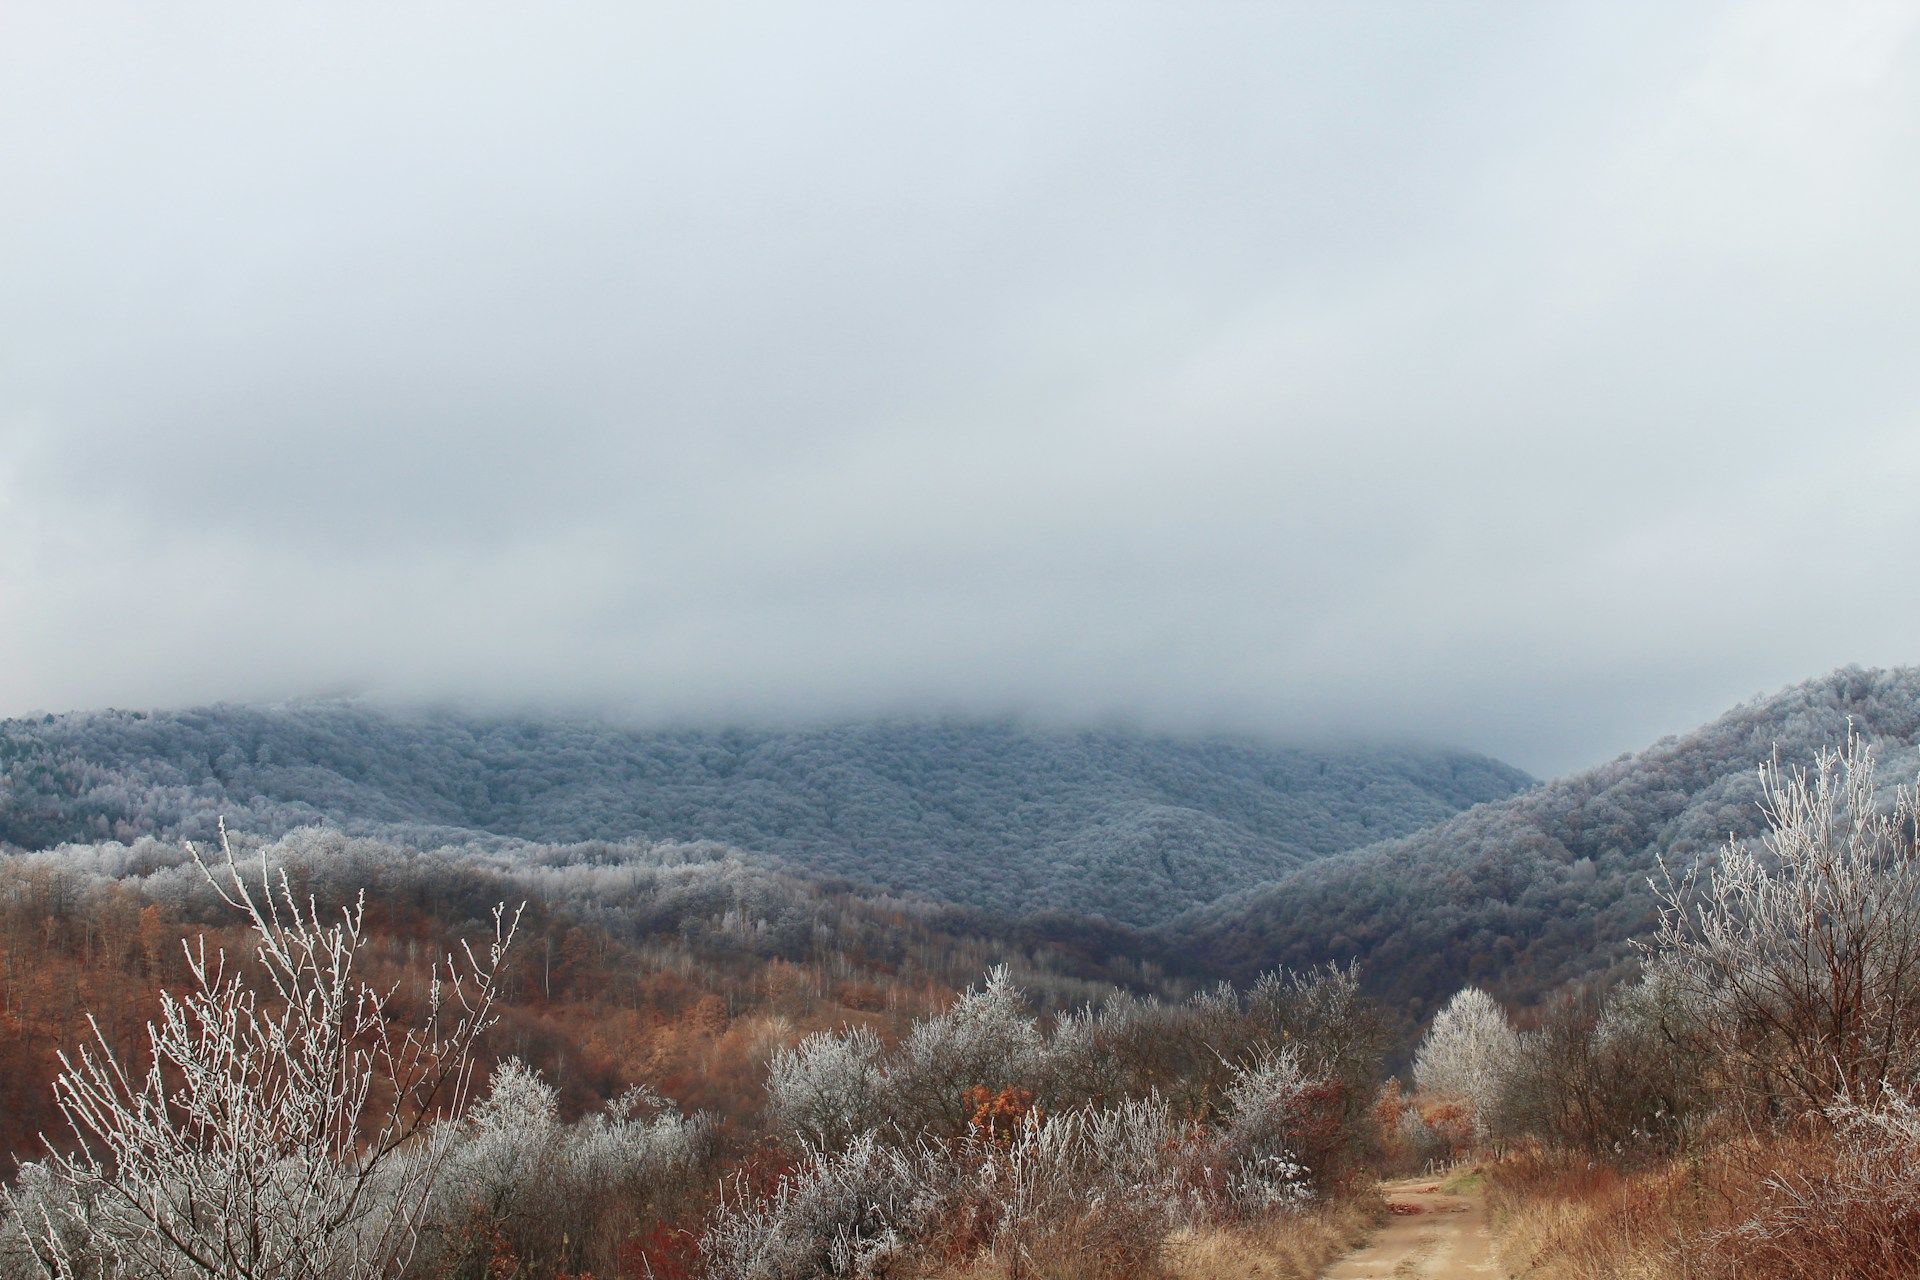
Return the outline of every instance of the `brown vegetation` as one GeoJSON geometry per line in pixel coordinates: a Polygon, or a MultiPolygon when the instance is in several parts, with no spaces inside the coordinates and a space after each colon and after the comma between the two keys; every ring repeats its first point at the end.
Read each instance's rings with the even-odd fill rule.
{"type": "MultiPolygon", "coordinates": [[[[430,963],[490,927],[492,903],[531,898],[495,987],[497,1019],[476,1045],[475,1110],[453,1127],[442,1186],[407,1274],[469,1280],[639,1276],[990,1275],[1100,1279],[1190,1274],[1209,1250],[1267,1259],[1267,1275],[1305,1274],[1353,1234],[1353,1193],[1371,1183],[1370,1095],[1381,1047],[1377,1015],[1350,971],[1271,975],[1244,992],[1221,987],[1179,1001],[1123,996],[1056,951],[1023,948],[1021,986],[996,966],[986,987],[955,993],[1003,944],[944,932],[866,902],[814,898],[804,945],[767,955],[763,932],[730,895],[671,929],[631,929],[612,911],[592,920],[532,893],[513,874],[425,858],[414,865],[348,864],[372,888],[354,945],[356,970],[403,1020],[426,1009],[430,963]]],[[[201,937],[259,988],[258,936],[164,876],[109,878],[51,854],[0,862],[0,1072],[11,1098],[0,1139],[17,1160],[69,1141],[51,1104],[60,1048],[87,1039],[87,1015],[137,1072],[158,992],[183,986],[180,942],[201,937]]],[[[291,864],[290,902],[316,895],[316,922],[337,910],[342,871],[331,845],[291,864]]],[[[21,1232],[0,1230],[0,1273],[36,1275],[21,1232]]],[[[27,1170],[12,1208],[16,1229],[44,1189],[27,1170]]],[[[84,1228],[75,1225],[74,1257],[91,1256],[84,1228]]]]}
{"type": "Polygon", "coordinates": [[[1330,1263],[1362,1242],[1378,1223],[1382,1205],[1377,1196],[1365,1194],[1335,1200],[1302,1212],[1253,1224],[1204,1230],[1177,1236],[1168,1243],[1165,1258],[1166,1271],[1177,1280],[1240,1280],[1244,1277],[1259,1277],[1263,1280],[1314,1280],[1330,1263]]]}
{"type": "MultiPolygon", "coordinates": [[[[1704,1145],[1699,1153],[1626,1173],[1608,1164],[1533,1151],[1507,1157],[1491,1167],[1490,1195],[1505,1261],[1514,1274],[1549,1280],[1791,1280],[1811,1276],[1844,1276],[1854,1280],[1909,1280],[1920,1272],[1920,1207],[1894,1178],[1874,1192],[1824,1204],[1818,1214],[1805,1213],[1807,1192],[1835,1186],[1846,1159],[1843,1148],[1820,1136],[1760,1138],[1729,1138],[1704,1145]]],[[[1916,1153],[1908,1152],[1905,1173],[1910,1187],[1916,1153]]]]}

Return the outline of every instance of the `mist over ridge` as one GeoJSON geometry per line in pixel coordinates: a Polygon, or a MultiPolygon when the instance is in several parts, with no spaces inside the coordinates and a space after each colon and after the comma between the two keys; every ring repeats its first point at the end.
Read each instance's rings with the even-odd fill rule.
{"type": "Polygon", "coordinates": [[[1734,700],[1844,662],[1911,662],[1920,609],[1861,549],[1914,541],[1919,264],[1915,15],[1898,5],[1214,6],[875,5],[834,24],[776,4],[739,23],[702,10],[589,3],[558,13],[422,4],[354,16],[259,7],[206,16],[20,2],[0,43],[0,152],[12,158],[0,248],[0,600],[19,625],[0,633],[0,711],[273,700],[320,690],[629,710],[650,720],[1024,710],[1081,722],[1116,712],[1161,727],[1462,743],[1550,777],[1703,721],[1734,700]],[[1851,608],[1782,610],[1781,583],[1818,581],[1851,608]]]}

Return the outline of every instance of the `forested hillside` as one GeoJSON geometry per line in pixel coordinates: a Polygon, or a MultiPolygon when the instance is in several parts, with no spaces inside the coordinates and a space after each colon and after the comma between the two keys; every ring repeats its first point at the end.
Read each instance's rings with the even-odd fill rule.
{"type": "Polygon", "coordinates": [[[1887,782],[1911,780],[1920,766],[1920,668],[1871,670],[1843,670],[1738,707],[1707,726],[1632,755],[1457,816],[1428,830],[1322,861],[1276,881],[1191,912],[1167,928],[1206,970],[1245,974],[1266,966],[1360,957],[1372,982],[1411,1026],[1469,980],[1520,1003],[1534,1003],[1563,982],[1605,974],[1631,963],[1631,940],[1649,934],[1655,910],[1648,878],[1658,875],[1661,856],[1678,872],[1734,835],[1749,839],[1764,828],[1758,770],[1776,752],[1789,765],[1809,763],[1817,750],[1843,744],[1850,722],[1878,751],[1887,782]]]}
{"type": "Polygon", "coordinates": [[[635,731],[600,723],[384,712],[352,703],[261,708],[226,706],[158,713],[107,711],[0,723],[0,842],[33,850],[66,841],[207,838],[223,812],[232,828],[266,838],[315,823],[422,847],[492,838],[561,842],[634,839],[720,842],[782,859],[796,868],[1011,914],[1054,909],[1146,926],[1333,853],[1418,830],[1480,802],[1510,796],[1530,782],[1523,772],[1471,752],[1406,747],[1277,748],[1239,740],[1166,738],[1120,731],[1049,732],[1007,723],[886,722],[792,731],[635,731]]]}

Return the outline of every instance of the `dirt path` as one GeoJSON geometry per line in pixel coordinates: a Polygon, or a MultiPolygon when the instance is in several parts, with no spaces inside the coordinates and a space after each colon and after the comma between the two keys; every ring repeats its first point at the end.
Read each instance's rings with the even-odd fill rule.
{"type": "Polygon", "coordinates": [[[1477,1184],[1456,1194],[1441,1194],[1434,1179],[1418,1179],[1382,1184],[1389,1205],[1400,1207],[1365,1247],[1332,1265],[1322,1280],[1494,1280],[1502,1274],[1495,1262],[1483,1195],[1477,1184]]]}

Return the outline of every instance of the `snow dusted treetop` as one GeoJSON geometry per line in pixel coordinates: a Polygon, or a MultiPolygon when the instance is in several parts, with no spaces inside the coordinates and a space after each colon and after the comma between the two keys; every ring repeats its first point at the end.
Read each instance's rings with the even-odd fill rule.
{"type": "Polygon", "coordinates": [[[1479,1131],[1484,1135],[1499,1102],[1504,1084],[1517,1055],[1518,1037],[1500,1006],[1484,990],[1469,986],[1456,994],[1440,1012],[1416,1052],[1413,1070],[1416,1083],[1424,1091],[1463,1098],[1472,1106],[1479,1131]]]}

